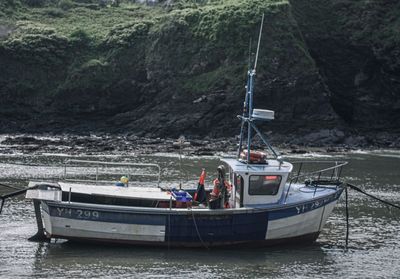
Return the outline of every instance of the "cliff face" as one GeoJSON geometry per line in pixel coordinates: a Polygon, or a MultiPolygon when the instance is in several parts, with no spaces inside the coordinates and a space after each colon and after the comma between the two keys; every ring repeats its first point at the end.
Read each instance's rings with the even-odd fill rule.
{"type": "Polygon", "coordinates": [[[331,103],[338,115],[353,127],[363,130],[377,129],[384,130],[399,129],[400,103],[400,39],[399,35],[400,25],[399,17],[400,11],[400,1],[354,1],[342,0],[338,1],[328,0],[291,0],[294,16],[305,39],[306,43],[323,79],[332,95],[331,103]]]}
{"type": "Polygon", "coordinates": [[[76,132],[99,131],[132,133],[141,135],[162,136],[194,135],[229,136],[237,134],[239,123],[235,115],[240,114],[243,101],[250,40],[253,59],[261,13],[266,14],[256,81],[256,107],[276,110],[276,120],[267,127],[281,133],[290,132],[303,133],[313,129],[361,128],[367,125],[373,129],[399,128],[399,124],[394,119],[399,116],[399,54],[396,48],[396,10],[398,4],[378,4],[380,13],[391,12],[393,17],[373,25],[382,18],[378,14],[365,18],[364,12],[374,10],[366,4],[359,6],[349,1],[296,1],[227,0],[193,4],[193,1],[169,1],[152,7],[124,2],[118,7],[107,6],[101,7],[87,1],[60,1],[57,5],[46,2],[28,6],[16,0],[8,0],[3,3],[0,24],[0,132],[76,132]],[[369,36],[375,32],[376,27],[387,35],[369,36]]]}

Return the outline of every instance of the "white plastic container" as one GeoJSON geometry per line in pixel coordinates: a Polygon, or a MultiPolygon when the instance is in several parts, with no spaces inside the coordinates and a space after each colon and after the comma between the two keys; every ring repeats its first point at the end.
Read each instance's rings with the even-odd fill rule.
{"type": "Polygon", "coordinates": [[[253,118],[261,120],[273,120],[274,118],[274,111],[270,110],[258,109],[253,109],[252,119],[253,118]]]}

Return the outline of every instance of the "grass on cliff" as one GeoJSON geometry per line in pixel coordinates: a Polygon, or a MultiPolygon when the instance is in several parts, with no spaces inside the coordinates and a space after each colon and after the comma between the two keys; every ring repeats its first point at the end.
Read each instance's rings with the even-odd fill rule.
{"type": "Polygon", "coordinates": [[[229,18],[235,16],[239,16],[248,21],[247,25],[259,20],[255,15],[260,15],[262,7],[271,6],[278,6],[282,3],[286,5],[288,1],[276,0],[263,1],[259,0],[250,1],[246,0],[187,0],[175,1],[170,5],[161,4],[149,6],[125,1],[121,2],[119,6],[105,5],[100,5],[101,1],[91,0],[84,1],[62,0],[5,0],[0,5],[0,23],[17,27],[21,24],[40,24],[49,28],[53,28],[59,35],[69,37],[77,31],[82,31],[86,33],[96,42],[103,40],[114,27],[128,22],[146,20],[156,21],[167,15],[183,17],[186,21],[195,20],[201,15],[208,14],[208,16],[203,16],[198,25],[193,31],[200,36],[214,36],[218,32],[222,33],[232,27],[229,18]],[[43,5],[26,5],[27,1],[43,1],[43,5]]]}
{"type": "Polygon", "coordinates": [[[0,20],[5,24],[17,26],[30,24],[35,25],[39,24],[55,30],[58,34],[66,37],[70,37],[78,32],[84,32],[95,42],[100,42],[105,39],[110,30],[116,26],[135,20],[150,19],[154,19],[165,12],[161,7],[148,7],[143,5],[123,3],[118,7],[109,6],[103,7],[96,5],[85,6],[81,5],[74,5],[67,9],[63,9],[55,5],[43,7],[24,7],[18,10],[10,18],[0,17],[0,20]]]}
{"type": "MultiPolygon", "coordinates": [[[[288,19],[288,1],[276,0],[225,0],[215,1],[187,0],[175,1],[170,5],[163,3],[153,6],[121,1],[119,6],[99,5],[97,0],[63,0],[4,0],[0,17],[0,25],[7,26],[13,30],[12,35],[0,37],[0,56],[7,60],[10,65],[24,65],[29,79],[30,92],[45,92],[49,95],[56,95],[63,91],[67,96],[71,92],[82,92],[96,94],[120,91],[138,90],[144,82],[163,83],[177,82],[186,91],[202,94],[210,90],[217,91],[240,86],[236,84],[237,77],[246,72],[249,37],[257,38],[257,31],[262,13],[266,13],[266,31],[283,41],[296,39],[291,38],[291,23],[288,19]],[[39,87],[37,80],[41,80],[40,73],[52,77],[53,83],[44,82],[39,87]],[[21,1],[44,1],[42,5],[28,6],[21,1]]],[[[271,58],[275,53],[286,51],[282,42],[272,44],[273,37],[265,36],[265,40],[270,42],[268,52],[271,58]]],[[[3,83],[8,85],[7,76],[17,75],[11,69],[4,69],[3,83]]]]}

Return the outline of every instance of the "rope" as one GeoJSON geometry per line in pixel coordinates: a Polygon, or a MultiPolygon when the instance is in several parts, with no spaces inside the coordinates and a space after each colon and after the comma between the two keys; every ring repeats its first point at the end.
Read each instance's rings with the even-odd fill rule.
{"type": "Polygon", "coordinates": [[[37,188],[36,184],[35,186],[23,189],[21,189],[17,191],[3,195],[0,196],[0,198],[2,201],[0,208],[0,214],[1,214],[4,204],[7,198],[13,197],[24,193],[28,190],[31,189],[37,188]]]}
{"type": "Polygon", "coordinates": [[[191,207],[190,210],[191,211],[193,220],[197,234],[200,241],[204,247],[208,250],[209,250],[209,248],[205,243],[202,238],[199,232],[195,218],[194,213],[191,207]]]}
{"type": "Polygon", "coordinates": [[[21,188],[6,184],[0,183],[0,187],[1,186],[13,189],[18,190],[22,189],[21,188]]]}
{"type": "Polygon", "coordinates": [[[352,189],[365,195],[380,202],[384,204],[395,208],[400,209],[400,206],[394,204],[387,201],[381,199],[368,193],[364,191],[358,187],[354,185],[347,183],[347,187],[348,186],[352,189]]]}
{"type": "Polygon", "coordinates": [[[346,221],[346,248],[348,248],[349,231],[349,219],[348,202],[348,189],[349,188],[345,187],[345,205],[346,221]]]}
{"type": "Polygon", "coordinates": [[[366,192],[360,188],[352,184],[348,183],[346,183],[345,192],[345,204],[346,224],[346,249],[348,248],[349,230],[349,218],[348,199],[348,187],[371,198],[376,200],[388,206],[394,207],[395,208],[400,209],[400,206],[397,205],[387,201],[381,199],[373,195],[366,192]]]}
{"type": "Polygon", "coordinates": [[[169,212],[168,217],[168,238],[167,242],[168,241],[167,245],[168,247],[168,252],[170,249],[170,238],[171,232],[170,234],[171,230],[171,224],[170,220],[171,216],[171,212],[169,212]]]}
{"type": "Polygon", "coordinates": [[[2,197],[0,197],[1,201],[0,210],[0,215],[1,213],[3,208],[4,202],[5,204],[5,199],[2,197]]]}
{"type": "MultiPolygon", "coordinates": [[[[6,199],[23,194],[27,191],[30,190],[37,189],[42,185],[36,185],[22,189],[19,189],[16,191],[3,195],[0,196],[0,198],[2,202],[0,208],[0,215],[1,213],[3,208],[4,202],[5,204],[6,199]]],[[[60,190],[61,190],[60,186],[48,185],[45,186],[49,188],[54,188],[60,190]]]]}

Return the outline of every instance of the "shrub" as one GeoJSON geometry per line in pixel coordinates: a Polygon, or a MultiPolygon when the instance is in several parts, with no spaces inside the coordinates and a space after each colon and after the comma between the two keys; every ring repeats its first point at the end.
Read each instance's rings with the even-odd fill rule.
{"type": "Polygon", "coordinates": [[[101,7],[106,7],[108,3],[108,1],[106,0],[99,0],[98,5],[101,7]]]}
{"type": "Polygon", "coordinates": [[[29,22],[19,23],[17,30],[2,43],[3,50],[10,56],[27,64],[39,64],[51,67],[64,65],[65,60],[68,55],[67,46],[68,48],[68,40],[67,38],[56,33],[54,29],[41,25],[36,25],[29,22]]]}
{"type": "Polygon", "coordinates": [[[59,8],[48,8],[43,10],[44,13],[51,17],[63,17],[64,15],[64,11],[59,8]]]}
{"type": "Polygon", "coordinates": [[[35,7],[39,7],[44,5],[46,1],[47,0],[24,0],[24,1],[28,6],[35,7]]]}
{"type": "Polygon", "coordinates": [[[87,32],[81,29],[76,29],[78,30],[73,31],[70,36],[70,39],[73,44],[80,46],[85,46],[90,44],[91,40],[90,36],[87,33],[87,32]]]}
{"type": "Polygon", "coordinates": [[[71,9],[73,6],[74,8],[74,3],[70,0],[60,0],[58,3],[58,5],[61,9],[65,11],[71,9]]]}

